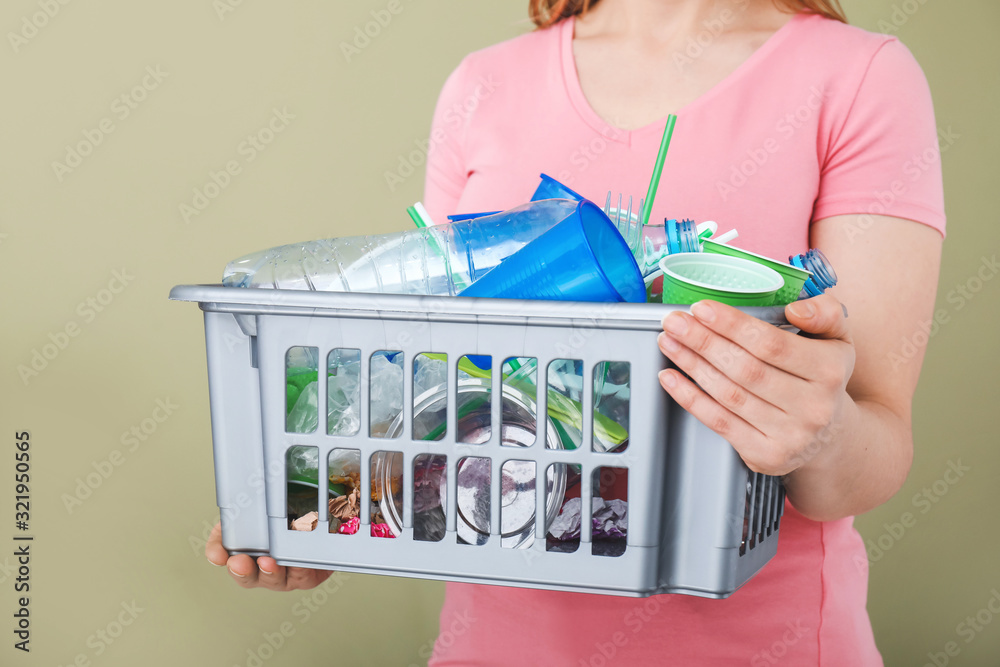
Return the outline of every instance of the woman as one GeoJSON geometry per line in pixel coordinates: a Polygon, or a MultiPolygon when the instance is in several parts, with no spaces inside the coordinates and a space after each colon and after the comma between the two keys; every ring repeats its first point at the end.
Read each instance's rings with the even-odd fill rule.
{"type": "MultiPolygon", "coordinates": [[[[653,606],[639,599],[448,583],[442,628],[459,614],[475,620],[462,635],[441,634],[430,665],[772,665],[881,665],[866,612],[867,560],[852,517],[877,507],[899,491],[912,459],[911,403],[923,355],[919,326],[932,312],[945,219],[933,108],[922,71],[897,40],[847,26],[835,1],[811,0],[583,0],[531,0],[532,16],[541,29],[467,56],[444,85],[434,119],[424,202],[433,219],[453,213],[507,208],[527,200],[543,170],[599,203],[607,193],[643,194],[668,113],[680,117],[651,219],[689,217],[739,229],[739,246],[778,259],[818,246],[836,267],[841,283],[829,294],[788,306],[786,317],[809,336],[797,336],[762,326],[731,308],[707,301],[665,319],[659,347],[678,369],[661,373],[662,386],[677,402],[732,443],[751,470],[784,477],[788,500],[776,557],[753,579],[726,601],[662,595],[653,606]]],[[[325,574],[278,567],[270,558],[229,558],[230,570],[242,585],[284,589],[315,586],[325,574]]],[[[217,539],[207,547],[210,561],[227,562],[217,539]]]]}

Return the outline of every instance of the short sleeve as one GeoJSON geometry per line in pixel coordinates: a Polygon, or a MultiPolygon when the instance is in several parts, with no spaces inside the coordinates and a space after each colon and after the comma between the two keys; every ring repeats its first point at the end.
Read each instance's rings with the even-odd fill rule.
{"type": "Polygon", "coordinates": [[[455,213],[468,178],[463,152],[469,114],[461,113],[462,100],[468,96],[462,93],[467,86],[468,57],[459,64],[446,81],[438,99],[431,124],[423,203],[433,221],[438,224],[447,223],[447,216],[455,213]]]}
{"type": "Polygon", "coordinates": [[[813,214],[814,221],[837,215],[856,214],[884,215],[907,219],[928,225],[945,234],[945,219],[941,162],[941,148],[950,137],[943,137],[940,146],[929,87],[920,66],[907,48],[894,38],[883,43],[873,56],[840,128],[835,130],[821,167],[820,187],[813,214]]]}

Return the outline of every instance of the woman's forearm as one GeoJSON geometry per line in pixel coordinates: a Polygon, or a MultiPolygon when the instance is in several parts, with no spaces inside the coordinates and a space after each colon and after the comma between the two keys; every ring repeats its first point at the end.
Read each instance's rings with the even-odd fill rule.
{"type": "Polygon", "coordinates": [[[818,436],[817,442],[802,454],[803,465],[783,478],[790,502],[804,516],[817,521],[833,520],[864,513],[884,503],[902,487],[911,464],[913,448],[909,415],[901,415],[876,402],[847,398],[841,419],[818,436]]]}

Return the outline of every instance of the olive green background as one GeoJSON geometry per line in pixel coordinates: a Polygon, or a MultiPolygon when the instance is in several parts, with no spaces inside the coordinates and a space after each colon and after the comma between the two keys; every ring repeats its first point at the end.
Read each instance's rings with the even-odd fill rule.
{"type": "MultiPolygon", "coordinates": [[[[435,635],[443,588],[437,583],[353,575],[319,593],[243,591],[200,553],[207,528],[216,520],[202,323],[197,307],[165,299],[174,284],[217,282],[225,262],[246,252],[297,240],[408,228],[404,207],[422,197],[422,166],[391,191],[384,178],[426,138],[433,105],[444,79],[465,53],[527,31],[525,1],[479,2],[401,0],[401,10],[356,54],[341,50],[389,2],[208,0],[149,3],[103,0],[55,3],[59,11],[18,48],[9,41],[41,7],[35,0],[7,0],[0,11],[0,121],[0,270],[2,274],[2,442],[0,462],[0,664],[9,665],[93,665],[245,665],[269,632],[294,631],[265,665],[420,665],[435,635]],[[14,432],[29,429],[32,443],[32,653],[13,651],[12,494],[14,432]],[[197,214],[186,221],[179,209],[232,159],[242,170],[197,214]],[[52,165],[107,117],[114,128],[73,170],[57,175],[52,165]],[[250,162],[239,144],[269,122],[276,108],[295,116],[250,162]],[[178,406],[133,452],[121,442],[122,434],[152,417],[158,399],[178,406]],[[41,372],[23,381],[16,371],[69,326],[75,334],[41,372]],[[116,450],[123,454],[83,502],[68,509],[63,499],[116,450]],[[117,98],[142,83],[146,67],[159,67],[165,76],[125,118],[117,98]],[[108,645],[95,633],[115,626],[123,604],[134,603],[143,611],[108,645]],[[117,294],[109,290],[116,270],[131,276],[117,294]]],[[[1000,584],[1000,456],[996,381],[1000,374],[1000,282],[985,264],[1000,246],[996,201],[1000,5],[993,0],[896,0],[850,0],[844,3],[854,24],[897,31],[924,67],[934,93],[939,125],[958,136],[943,156],[950,223],[937,304],[949,320],[934,332],[915,406],[916,459],[908,483],[898,497],[856,522],[872,546],[870,612],[886,665],[922,665],[951,640],[961,649],[950,665],[1000,665],[1000,619],[968,638],[956,626],[985,607],[1000,584]],[[943,481],[950,461],[970,468],[954,485],[943,481]],[[952,292],[972,279],[970,299],[952,292]],[[913,500],[926,487],[938,502],[913,500]]]]}

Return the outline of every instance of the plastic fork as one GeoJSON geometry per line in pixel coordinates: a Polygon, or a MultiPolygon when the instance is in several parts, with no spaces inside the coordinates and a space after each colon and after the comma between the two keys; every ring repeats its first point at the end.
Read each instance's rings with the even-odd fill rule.
{"type": "MultiPolygon", "coordinates": [[[[607,195],[604,210],[605,215],[613,222],[631,250],[635,253],[640,248],[642,233],[638,214],[633,214],[633,198],[629,195],[627,209],[623,211],[622,206],[623,195],[619,192],[616,207],[612,209],[612,194],[610,190],[607,195]]],[[[639,210],[642,211],[643,201],[640,201],[639,210]]]]}

